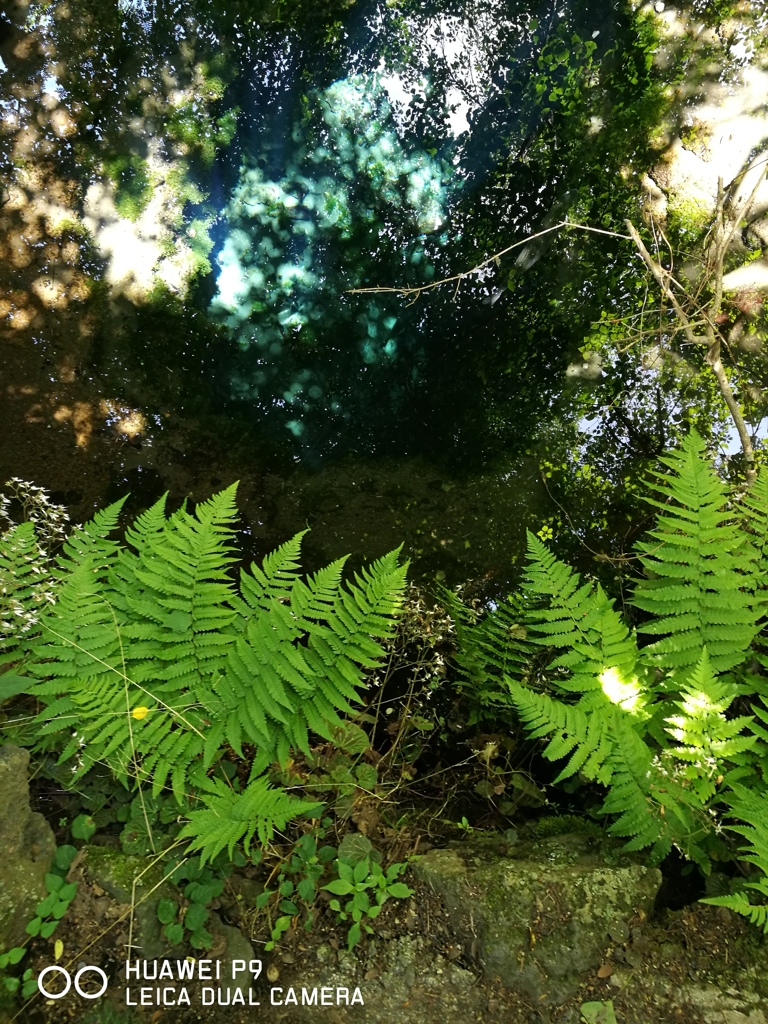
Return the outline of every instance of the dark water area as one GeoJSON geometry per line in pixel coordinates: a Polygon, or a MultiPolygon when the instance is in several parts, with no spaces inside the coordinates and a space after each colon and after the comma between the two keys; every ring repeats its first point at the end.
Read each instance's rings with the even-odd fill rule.
{"type": "MultiPolygon", "coordinates": [[[[527,527],[536,530],[553,510],[539,467],[542,435],[580,417],[581,386],[565,372],[621,274],[622,248],[611,237],[568,232],[532,242],[468,276],[434,289],[432,283],[467,271],[513,243],[565,219],[606,224],[635,202],[630,188],[616,189],[620,155],[610,133],[612,111],[625,109],[635,27],[625,4],[586,5],[475,0],[389,3],[367,0],[319,11],[306,4],[110,2],[34,4],[17,0],[0,17],[3,194],[0,221],[3,264],[0,479],[19,476],[51,489],[79,519],[130,489],[136,511],[163,493],[199,500],[238,478],[248,544],[257,556],[309,524],[308,561],[317,564],[349,551],[359,561],[404,543],[418,578],[456,582],[479,577],[502,589],[513,576],[527,527]],[[426,288],[417,295],[359,289],[426,288]]],[[[645,145],[639,138],[621,143],[625,151],[645,145]]]]}

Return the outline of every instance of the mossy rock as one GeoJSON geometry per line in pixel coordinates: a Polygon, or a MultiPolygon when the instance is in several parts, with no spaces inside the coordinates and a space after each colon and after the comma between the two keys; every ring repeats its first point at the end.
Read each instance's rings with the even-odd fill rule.
{"type": "Polygon", "coordinates": [[[84,869],[89,879],[99,885],[113,898],[124,905],[134,903],[134,955],[147,960],[156,959],[171,952],[168,941],[164,938],[157,913],[158,904],[161,899],[175,899],[178,895],[174,887],[162,879],[164,874],[161,863],[148,867],[148,860],[142,857],[127,855],[111,847],[92,846],[85,849],[84,869]]]}
{"type": "Polygon", "coordinates": [[[599,966],[612,940],[642,923],[652,911],[662,877],[658,869],[645,867],[622,855],[618,845],[606,844],[584,835],[566,835],[539,842],[515,844],[478,839],[430,852],[414,866],[414,873],[441,896],[458,932],[473,930],[477,940],[479,957],[488,973],[543,1006],[563,1003],[576,992],[585,973],[599,966]]]}

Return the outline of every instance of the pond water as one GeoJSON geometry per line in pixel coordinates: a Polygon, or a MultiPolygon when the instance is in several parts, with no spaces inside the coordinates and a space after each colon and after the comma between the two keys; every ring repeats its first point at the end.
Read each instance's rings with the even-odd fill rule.
{"type": "Polygon", "coordinates": [[[346,552],[370,558],[404,541],[418,577],[458,581],[481,576],[506,584],[528,528],[537,529],[553,510],[539,471],[542,439],[582,416],[583,391],[604,375],[598,364],[583,363],[578,349],[623,272],[622,243],[607,235],[559,231],[533,240],[495,261],[488,257],[566,219],[606,226],[637,201],[618,173],[644,146],[642,116],[625,116],[643,97],[635,72],[639,25],[628,6],[498,0],[340,0],[335,4],[129,0],[15,1],[0,15],[2,191],[0,246],[7,286],[1,299],[0,480],[15,475],[49,488],[80,518],[129,490],[136,510],[164,491],[198,500],[238,478],[249,546],[257,555],[309,524],[308,560],[316,564],[346,552]]]}

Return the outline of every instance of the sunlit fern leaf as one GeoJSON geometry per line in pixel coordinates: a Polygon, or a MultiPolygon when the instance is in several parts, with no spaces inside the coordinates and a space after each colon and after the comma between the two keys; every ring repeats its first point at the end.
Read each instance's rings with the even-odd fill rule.
{"type": "Polygon", "coordinates": [[[375,562],[365,574],[349,585],[342,583],[343,559],[303,581],[296,570],[301,535],[284,545],[258,569],[242,574],[241,591],[248,596],[238,607],[246,607],[250,614],[242,634],[228,653],[223,672],[213,685],[213,699],[205,702],[211,717],[228,722],[224,732],[227,742],[238,752],[245,741],[258,747],[262,755],[284,760],[291,748],[309,750],[308,727],[329,740],[334,726],[340,725],[339,713],[348,713],[363,684],[363,668],[377,664],[384,652],[377,639],[391,635],[402,598],[406,567],[398,564],[397,551],[375,562]],[[271,579],[277,580],[275,596],[267,594],[271,579]]]}
{"type": "Polygon", "coordinates": [[[584,693],[601,689],[601,675],[610,668],[622,678],[630,679],[635,671],[638,655],[635,639],[599,584],[582,583],[579,575],[557,559],[537,537],[528,532],[528,564],[526,572],[526,592],[544,601],[544,606],[533,609],[529,615],[531,640],[536,644],[562,651],[550,662],[549,669],[566,668],[570,675],[553,677],[554,685],[571,692],[584,693]]]}
{"type": "Polygon", "coordinates": [[[506,679],[511,698],[531,738],[552,737],[543,752],[549,760],[555,761],[570,756],[570,760],[555,781],[559,782],[580,771],[586,777],[606,785],[610,784],[611,776],[610,756],[613,744],[608,716],[588,715],[574,705],[561,702],[543,693],[538,693],[511,679],[506,679]]]}
{"type": "MultiPolygon", "coordinates": [[[[252,780],[275,759],[286,763],[293,749],[309,750],[309,729],[329,739],[363,686],[364,671],[384,655],[379,639],[393,635],[407,568],[399,565],[397,551],[377,561],[350,584],[342,583],[340,561],[303,582],[298,573],[299,535],[241,578],[242,597],[230,577],[236,516],[235,489],[231,487],[189,511],[184,506],[167,518],[163,499],[142,515],[127,535],[128,547],[107,540],[106,532],[115,525],[118,505],[84,529],[59,560],[59,601],[42,616],[41,634],[32,647],[37,682],[32,689],[44,708],[37,720],[42,737],[57,736],[61,760],[72,762],[75,777],[102,762],[127,786],[150,784],[155,795],[170,787],[180,805],[188,804],[196,787],[209,808],[198,821],[212,821],[234,796],[208,781],[205,774],[230,747],[242,756],[248,742],[252,780]]],[[[267,842],[272,832],[309,805],[257,781],[231,805],[225,847],[239,840],[267,842]]]]}
{"type": "Polygon", "coordinates": [[[759,607],[754,595],[757,553],[743,531],[734,523],[728,509],[725,488],[706,459],[706,446],[700,437],[692,430],[678,450],[661,459],[672,471],[671,475],[656,474],[657,488],[663,500],[647,499],[660,510],[649,540],[636,545],[648,577],[637,585],[632,603],[655,616],[654,620],[639,627],[642,632],[663,637],[644,650],[644,656],[652,655],[662,668],[694,670],[705,644],[716,674],[742,663],[758,630],[759,607]]]}
{"type": "Polygon", "coordinates": [[[669,750],[678,759],[688,764],[680,773],[702,804],[715,796],[718,783],[729,769],[730,764],[751,763],[752,758],[743,756],[755,748],[758,738],[753,731],[745,733],[754,722],[751,716],[727,717],[727,713],[736,695],[733,686],[713,674],[706,647],[692,675],[686,678],[681,688],[680,699],[674,703],[680,713],[666,717],[666,731],[677,743],[669,750]]]}
{"type": "Polygon", "coordinates": [[[232,856],[235,846],[241,843],[247,855],[255,837],[263,847],[271,841],[275,829],[284,829],[288,822],[299,816],[317,816],[322,812],[323,804],[297,798],[282,790],[270,786],[265,778],[261,777],[251,782],[242,793],[236,793],[223,783],[215,780],[209,780],[204,797],[206,805],[204,809],[188,812],[189,820],[180,833],[180,838],[190,839],[190,849],[200,851],[202,862],[211,860],[224,849],[232,856]]]}

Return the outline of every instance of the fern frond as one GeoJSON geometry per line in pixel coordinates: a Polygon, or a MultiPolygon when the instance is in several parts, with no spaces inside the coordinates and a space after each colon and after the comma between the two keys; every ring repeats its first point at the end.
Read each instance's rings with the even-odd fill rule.
{"type": "Polygon", "coordinates": [[[639,627],[642,632],[663,637],[642,652],[663,668],[693,670],[706,644],[716,674],[741,664],[757,632],[760,610],[753,595],[757,553],[747,538],[730,519],[725,488],[705,457],[706,447],[701,438],[692,430],[679,449],[661,460],[673,471],[671,476],[656,474],[657,488],[664,500],[646,499],[661,511],[648,541],[636,545],[649,578],[638,583],[632,603],[655,616],[655,620],[639,627]]]}
{"type": "Polygon", "coordinates": [[[552,762],[571,755],[570,760],[554,782],[559,782],[578,772],[604,785],[609,785],[611,778],[610,756],[613,744],[610,715],[587,714],[579,708],[554,699],[543,693],[538,693],[511,679],[506,680],[512,700],[531,738],[553,737],[542,753],[552,762]]]}
{"type": "MultiPolygon", "coordinates": [[[[750,902],[746,894],[736,893],[734,894],[714,897],[702,898],[700,902],[713,905],[724,906],[746,918],[754,925],[768,935],[768,904],[755,905],[750,902]]],[[[763,894],[768,896],[768,890],[763,894]]]]}
{"type": "Polygon", "coordinates": [[[567,691],[584,693],[601,689],[601,674],[611,669],[624,680],[634,676],[638,655],[635,639],[600,586],[582,582],[578,574],[556,558],[536,536],[528,532],[528,564],[526,572],[526,592],[546,600],[546,607],[530,612],[531,641],[539,645],[564,650],[550,664],[549,668],[567,668],[570,674],[568,678],[554,677],[552,683],[567,691]]]}
{"type": "Polygon", "coordinates": [[[260,777],[249,784],[243,792],[235,793],[222,782],[211,779],[201,795],[205,808],[188,813],[189,821],[179,833],[180,838],[190,839],[189,850],[200,850],[202,863],[213,858],[225,848],[231,858],[235,845],[242,843],[247,855],[255,835],[260,845],[266,846],[271,839],[275,829],[284,829],[287,823],[299,815],[316,816],[322,812],[323,804],[294,797],[283,790],[271,787],[265,777],[260,777]]]}
{"type": "Polygon", "coordinates": [[[27,643],[38,633],[38,623],[42,612],[54,598],[55,583],[50,574],[47,556],[39,542],[34,524],[30,521],[12,527],[0,536],[0,652],[17,650],[22,643],[27,643]]]}
{"type": "Polygon", "coordinates": [[[727,762],[744,763],[744,754],[757,746],[757,735],[744,733],[753,723],[752,716],[741,716],[728,719],[726,714],[736,694],[732,686],[713,674],[709,657],[705,647],[695,671],[684,683],[681,689],[681,700],[674,702],[680,713],[666,718],[666,732],[678,743],[671,750],[675,757],[689,764],[683,774],[701,802],[705,803],[714,797],[718,780],[723,778],[727,770],[727,762]]]}
{"type": "Polygon", "coordinates": [[[68,536],[56,561],[55,575],[61,578],[67,578],[74,570],[87,566],[95,573],[100,573],[112,564],[119,551],[118,543],[110,539],[110,535],[116,530],[121,509],[126,499],[122,498],[105,509],[98,511],[88,523],[76,527],[68,536]]]}
{"type": "MultiPolygon", "coordinates": [[[[741,859],[755,865],[762,875],[757,880],[744,882],[744,886],[759,893],[762,898],[768,901],[768,795],[764,790],[758,791],[736,784],[732,788],[733,795],[727,799],[730,806],[729,815],[742,823],[726,826],[747,840],[747,845],[740,848],[741,859]]],[[[768,933],[768,904],[753,905],[746,894],[736,893],[732,895],[706,898],[702,902],[729,907],[768,933]]]]}
{"type": "Polygon", "coordinates": [[[505,675],[520,680],[537,649],[528,636],[527,618],[529,609],[520,595],[512,594],[491,610],[479,615],[464,604],[454,592],[441,587],[438,596],[454,624],[456,647],[454,659],[463,681],[460,687],[469,693],[473,705],[491,705],[508,703],[508,694],[502,680],[505,675]]]}
{"type": "Polygon", "coordinates": [[[299,558],[302,539],[308,531],[302,531],[263,558],[261,568],[256,563],[252,563],[248,572],[243,570],[240,575],[240,591],[242,596],[243,606],[237,606],[241,613],[246,615],[250,612],[268,611],[274,600],[288,601],[294,583],[299,576],[299,558]]]}
{"type": "Polygon", "coordinates": [[[765,467],[761,467],[754,483],[743,498],[740,507],[744,514],[745,524],[750,534],[757,558],[756,573],[756,601],[759,613],[764,617],[768,612],[768,474],[765,467]]]}

